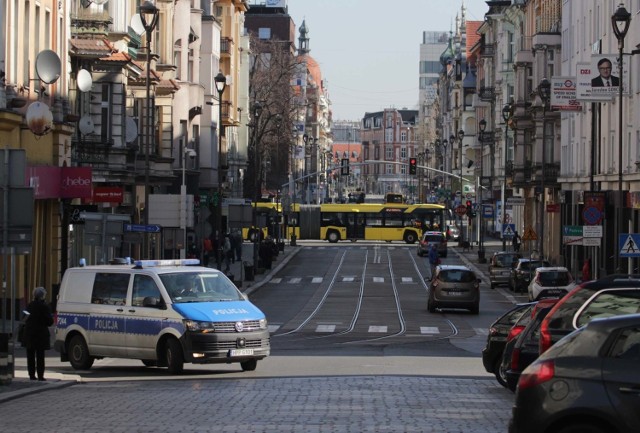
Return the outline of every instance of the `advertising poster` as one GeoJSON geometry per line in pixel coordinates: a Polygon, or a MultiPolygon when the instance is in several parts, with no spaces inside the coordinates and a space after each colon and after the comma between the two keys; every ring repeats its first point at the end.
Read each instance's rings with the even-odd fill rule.
{"type": "Polygon", "coordinates": [[[628,58],[624,58],[624,76],[621,78],[619,74],[616,54],[598,54],[592,55],[590,63],[577,63],[576,79],[577,89],[577,99],[581,101],[603,102],[610,101],[619,94],[619,88],[621,81],[623,84],[624,94],[628,96],[629,82],[629,69],[628,58]]]}
{"type": "Polygon", "coordinates": [[[576,91],[576,81],[575,77],[566,77],[561,76],[557,77],[552,77],[551,82],[551,109],[557,111],[572,111],[574,112],[582,110],[582,103],[577,100],[576,91]]]}

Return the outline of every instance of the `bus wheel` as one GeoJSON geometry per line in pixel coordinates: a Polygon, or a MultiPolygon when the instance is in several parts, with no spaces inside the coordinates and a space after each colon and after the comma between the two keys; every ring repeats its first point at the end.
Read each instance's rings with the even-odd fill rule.
{"type": "Polygon", "coordinates": [[[340,240],[340,236],[338,232],[334,230],[332,230],[327,233],[327,240],[331,243],[336,243],[340,240]]]}
{"type": "Polygon", "coordinates": [[[409,231],[405,233],[404,238],[405,242],[409,244],[412,244],[416,242],[417,240],[417,236],[414,232],[410,231],[409,231]]]}

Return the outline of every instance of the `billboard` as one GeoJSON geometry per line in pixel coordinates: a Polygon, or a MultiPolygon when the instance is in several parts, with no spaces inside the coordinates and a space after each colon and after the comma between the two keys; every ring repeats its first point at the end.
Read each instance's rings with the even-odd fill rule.
{"type": "Polygon", "coordinates": [[[577,100],[576,93],[576,81],[575,77],[567,77],[560,76],[551,78],[551,109],[558,111],[582,111],[582,106],[581,102],[577,100]]]}
{"type": "Polygon", "coordinates": [[[623,85],[624,94],[628,96],[629,84],[629,58],[623,58],[624,74],[620,78],[617,61],[617,55],[613,54],[597,54],[591,56],[591,61],[588,63],[577,63],[576,77],[577,85],[577,99],[581,101],[606,102],[611,100],[619,94],[620,86],[621,82],[623,85]]]}

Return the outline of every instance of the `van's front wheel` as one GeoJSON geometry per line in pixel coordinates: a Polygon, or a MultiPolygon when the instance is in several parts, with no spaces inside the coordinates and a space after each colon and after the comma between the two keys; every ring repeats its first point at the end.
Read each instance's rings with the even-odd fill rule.
{"type": "Polygon", "coordinates": [[[67,349],[70,365],[76,370],[86,370],[90,369],[94,361],[94,358],[90,356],[88,348],[84,338],[80,335],[75,335],[70,342],[67,349]]]}
{"type": "Polygon", "coordinates": [[[253,371],[256,369],[257,365],[257,361],[256,359],[252,359],[250,360],[241,362],[240,364],[241,366],[243,371],[253,371]]]}
{"type": "Polygon", "coordinates": [[[174,374],[180,374],[183,370],[184,366],[184,362],[182,350],[180,343],[175,339],[171,338],[166,342],[165,349],[165,354],[166,364],[168,368],[169,373],[174,374]]]}

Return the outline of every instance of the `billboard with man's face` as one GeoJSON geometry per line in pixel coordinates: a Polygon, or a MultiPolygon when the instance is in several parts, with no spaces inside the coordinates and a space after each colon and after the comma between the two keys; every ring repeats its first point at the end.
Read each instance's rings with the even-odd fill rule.
{"type": "Polygon", "coordinates": [[[617,55],[613,54],[598,54],[592,55],[590,63],[578,63],[576,72],[577,84],[577,99],[584,101],[604,102],[612,99],[619,94],[620,85],[622,82],[624,94],[628,94],[629,85],[628,64],[628,58],[624,58],[624,76],[620,77],[617,59],[617,55]]]}

